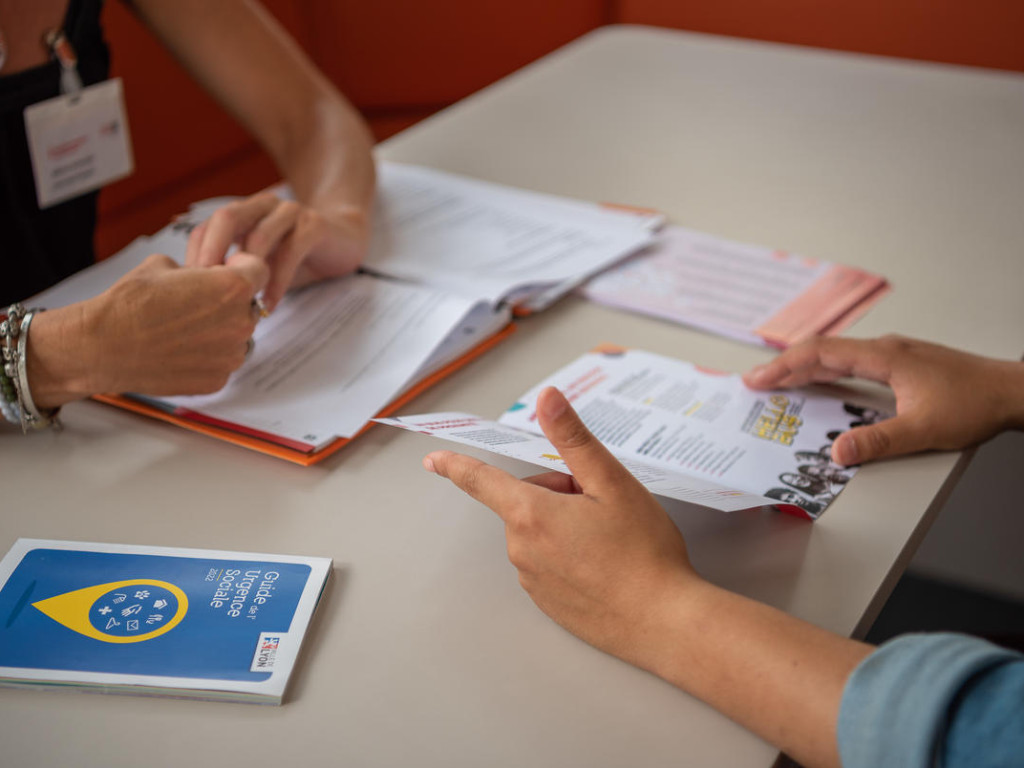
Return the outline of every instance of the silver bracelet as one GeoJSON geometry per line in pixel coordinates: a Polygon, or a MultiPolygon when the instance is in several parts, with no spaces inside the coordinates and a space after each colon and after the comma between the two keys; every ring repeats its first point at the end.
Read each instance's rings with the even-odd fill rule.
{"type": "MultiPolygon", "coordinates": [[[[39,429],[51,426],[58,430],[62,427],[58,417],[59,407],[43,412],[38,409],[31,395],[27,372],[27,348],[29,331],[33,317],[38,312],[43,310],[33,309],[26,312],[21,304],[14,304],[9,308],[6,319],[0,323],[0,334],[4,342],[3,352],[4,372],[13,383],[17,396],[17,412],[23,432],[27,432],[29,428],[39,429]]],[[[3,415],[10,420],[6,410],[3,415]]]]}

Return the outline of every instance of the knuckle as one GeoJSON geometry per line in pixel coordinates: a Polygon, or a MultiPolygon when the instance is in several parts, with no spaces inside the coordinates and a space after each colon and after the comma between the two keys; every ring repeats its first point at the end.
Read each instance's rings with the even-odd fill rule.
{"type": "Polygon", "coordinates": [[[866,430],[862,435],[872,454],[877,455],[884,454],[888,452],[892,446],[892,439],[886,430],[876,428],[866,430]]]}
{"type": "Polygon", "coordinates": [[[576,419],[564,429],[561,437],[563,446],[571,449],[580,448],[588,445],[593,441],[593,437],[582,421],[576,419]]]}
{"type": "Polygon", "coordinates": [[[890,354],[903,354],[910,350],[913,344],[912,340],[904,336],[897,334],[887,334],[880,339],[881,347],[890,354]]]}
{"type": "Polygon", "coordinates": [[[521,543],[514,537],[510,536],[507,540],[507,545],[506,549],[509,562],[520,571],[525,570],[525,550],[521,543]]]}
{"type": "Polygon", "coordinates": [[[168,255],[160,253],[154,253],[147,257],[144,263],[147,266],[152,268],[169,269],[173,269],[177,267],[177,262],[168,255]]]}
{"type": "Polygon", "coordinates": [[[451,477],[462,489],[471,495],[475,495],[481,487],[481,466],[478,464],[468,464],[463,461],[455,461],[450,466],[451,477]]]}
{"type": "Polygon", "coordinates": [[[225,226],[233,230],[239,221],[239,203],[235,202],[221,207],[212,214],[209,220],[211,224],[219,226],[225,226]]]}
{"type": "Polygon", "coordinates": [[[323,218],[321,214],[314,209],[306,207],[302,207],[297,216],[298,227],[303,230],[312,230],[321,226],[323,222],[323,218]]]}

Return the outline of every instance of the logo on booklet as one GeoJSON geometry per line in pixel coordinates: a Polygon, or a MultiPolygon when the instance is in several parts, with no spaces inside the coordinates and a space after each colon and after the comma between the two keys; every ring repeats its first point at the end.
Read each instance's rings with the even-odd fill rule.
{"type": "Polygon", "coordinates": [[[188,598],[181,588],[168,582],[151,579],[132,579],[90,586],[34,602],[32,606],[53,620],[84,636],[107,643],[120,644],[141,642],[153,639],[170,631],[182,621],[188,611],[188,598]]]}
{"type": "Polygon", "coordinates": [[[274,670],[281,644],[286,640],[286,633],[266,633],[260,635],[250,669],[251,672],[270,672],[274,670]]]}

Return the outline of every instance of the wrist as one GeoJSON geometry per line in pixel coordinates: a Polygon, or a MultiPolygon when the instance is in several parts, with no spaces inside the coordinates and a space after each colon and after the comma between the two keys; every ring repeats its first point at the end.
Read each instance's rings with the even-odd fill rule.
{"type": "Polygon", "coordinates": [[[41,313],[34,318],[27,350],[27,370],[29,385],[36,404],[39,408],[52,409],[104,390],[99,381],[99,363],[91,349],[95,336],[88,324],[86,302],[41,313]]]}
{"type": "Polygon", "coordinates": [[[1006,367],[1006,374],[1003,378],[1003,387],[1001,396],[1005,405],[1005,429],[1024,431],[1024,362],[1007,362],[1006,367]]]}
{"type": "Polygon", "coordinates": [[[678,687],[688,690],[686,669],[692,661],[687,638],[694,632],[701,633],[708,612],[714,610],[716,596],[721,590],[692,571],[676,579],[663,581],[659,596],[654,596],[644,612],[644,617],[636,622],[633,649],[638,657],[629,660],[678,687]]]}

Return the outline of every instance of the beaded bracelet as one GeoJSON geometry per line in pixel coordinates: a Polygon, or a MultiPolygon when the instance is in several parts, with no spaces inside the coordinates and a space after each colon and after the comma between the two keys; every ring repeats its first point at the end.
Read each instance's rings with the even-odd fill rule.
{"type": "Polygon", "coordinates": [[[36,406],[30,392],[27,371],[27,348],[29,331],[33,317],[41,309],[32,309],[26,312],[21,304],[16,303],[10,306],[5,316],[0,319],[0,337],[3,341],[2,355],[4,380],[0,380],[0,399],[6,402],[0,408],[5,419],[21,425],[23,432],[27,432],[29,428],[37,429],[51,426],[59,430],[61,426],[58,416],[59,408],[41,412],[36,406]],[[8,386],[13,389],[14,399],[8,399],[8,386]]]}
{"type": "Polygon", "coordinates": [[[0,411],[6,421],[17,425],[21,425],[21,411],[14,379],[8,374],[7,349],[10,345],[7,341],[8,335],[12,332],[8,323],[9,313],[0,313],[0,337],[5,342],[3,347],[0,351],[0,399],[0,411]]]}

